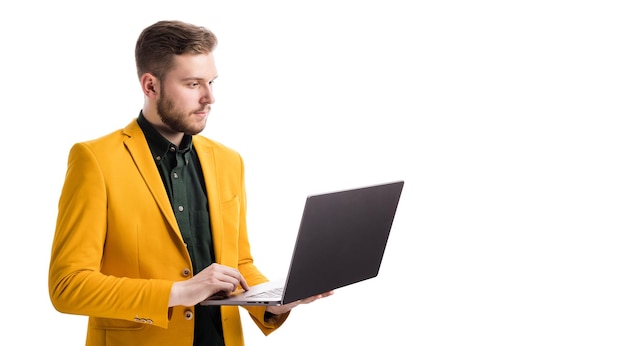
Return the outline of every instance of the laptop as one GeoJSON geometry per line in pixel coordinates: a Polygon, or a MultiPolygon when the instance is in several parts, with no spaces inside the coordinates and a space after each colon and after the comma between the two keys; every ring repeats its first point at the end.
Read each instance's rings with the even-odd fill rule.
{"type": "Polygon", "coordinates": [[[239,290],[229,295],[219,295],[208,298],[199,304],[206,305],[282,305],[376,277],[379,272],[383,256],[403,187],[405,181],[394,181],[386,183],[321,194],[309,195],[306,200],[287,275],[284,279],[271,281],[250,287],[249,291],[239,290]]]}

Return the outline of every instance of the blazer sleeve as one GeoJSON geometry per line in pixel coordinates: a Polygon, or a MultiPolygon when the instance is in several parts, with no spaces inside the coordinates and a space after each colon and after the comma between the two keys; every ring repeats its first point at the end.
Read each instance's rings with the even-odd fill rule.
{"type": "Polygon", "coordinates": [[[106,275],[101,272],[105,243],[107,239],[108,205],[107,180],[91,147],[85,143],[77,143],[70,150],[66,175],[58,206],[58,216],[52,246],[48,281],[50,298],[53,305],[58,311],[66,313],[127,320],[135,320],[140,316],[149,318],[152,324],[163,327],[168,326],[168,303],[172,282],[168,280],[134,278],[106,275]]]}
{"type": "MultiPolygon", "coordinates": [[[[244,164],[240,157],[242,170],[241,177],[242,177],[241,186],[242,186],[240,216],[241,224],[239,246],[240,250],[239,252],[240,256],[238,266],[239,269],[243,274],[249,284],[255,285],[264,282],[268,280],[258,269],[254,264],[253,258],[248,238],[247,224],[246,220],[247,208],[247,202],[245,186],[245,181],[243,171],[244,164]]],[[[246,306],[245,308],[254,322],[264,335],[269,335],[280,327],[286,320],[290,313],[288,312],[266,321],[265,318],[266,307],[260,306],[246,306]]]]}
{"type": "MultiPolygon", "coordinates": [[[[220,221],[214,223],[214,234],[217,245],[217,258],[220,263],[237,267],[250,286],[269,281],[255,265],[249,241],[247,223],[247,197],[245,185],[245,166],[242,158],[239,153],[214,142],[209,146],[205,146],[201,152],[210,152],[214,155],[201,156],[205,173],[209,172],[208,177],[220,177],[206,180],[209,187],[209,198],[215,201],[221,201],[219,207],[212,210],[212,217],[220,221]],[[219,170],[215,173],[211,172],[212,167],[219,170]],[[216,165],[211,164],[214,158],[216,165]],[[216,195],[215,191],[220,191],[216,195]]],[[[245,308],[256,325],[265,335],[269,335],[283,324],[290,313],[281,315],[269,321],[264,320],[266,308],[262,306],[258,307],[248,306],[245,308]]],[[[225,307],[222,312],[230,311],[230,307],[225,307]]],[[[204,144],[202,141],[197,144],[204,144]]]]}

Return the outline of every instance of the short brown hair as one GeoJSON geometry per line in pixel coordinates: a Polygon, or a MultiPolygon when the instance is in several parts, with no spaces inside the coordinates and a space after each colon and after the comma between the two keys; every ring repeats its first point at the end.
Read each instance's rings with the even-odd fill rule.
{"type": "Polygon", "coordinates": [[[197,54],[203,54],[212,52],[217,42],[216,36],[209,30],[203,27],[179,21],[160,21],[153,24],[144,29],[139,36],[136,45],[135,52],[135,56],[137,71],[139,78],[145,73],[151,73],[161,80],[172,67],[174,56],[188,53],[197,54]]]}

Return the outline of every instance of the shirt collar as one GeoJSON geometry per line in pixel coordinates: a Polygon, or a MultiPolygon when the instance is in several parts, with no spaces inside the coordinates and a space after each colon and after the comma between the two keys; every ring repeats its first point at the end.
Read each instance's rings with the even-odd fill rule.
{"type": "Polygon", "coordinates": [[[141,110],[137,120],[137,121],[145,136],[155,160],[160,161],[161,158],[166,156],[168,152],[173,152],[180,151],[185,154],[189,153],[192,147],[192,136],[187,134],[183,136],[180,147],[178,147],[164,137],[155,129],[153,125],[149,123],[141,110]]]}

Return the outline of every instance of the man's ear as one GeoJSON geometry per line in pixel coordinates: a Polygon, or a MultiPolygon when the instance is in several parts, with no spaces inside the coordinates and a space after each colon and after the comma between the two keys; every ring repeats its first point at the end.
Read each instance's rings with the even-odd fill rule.
{"type": "Polygon", "coordinates": [[[158,94],[159,86],[158,87],[159,80],[153,75],[149,73],[144,73],[141,77],[140,82],[144,95],[148,97],[154,97],[158,94]]]}

